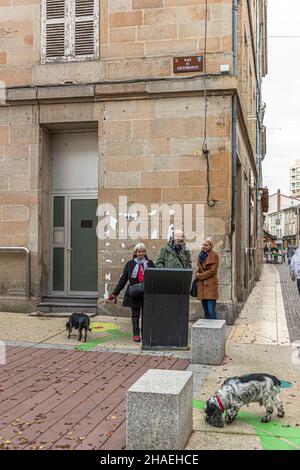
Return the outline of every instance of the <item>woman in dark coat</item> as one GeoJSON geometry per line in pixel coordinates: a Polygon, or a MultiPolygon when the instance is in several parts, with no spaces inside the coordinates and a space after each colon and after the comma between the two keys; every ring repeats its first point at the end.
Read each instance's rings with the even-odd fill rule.
{"type": "Polygon", "coordinates": [[[143,294],[137,297],[133,297],[129,295],[129,287],[144,282],[144,272],[146,268],[156,267],[152,260],[148,259],[146,252],[146,248],[144,244],[138,243],[135,247],[133,259],[127,262],[122,275],[117,285],[112,293],[109,297],[109,301],[114,301],[128,282],[129,280],[129,284],[125,292],[123,302],[123,306],[132,308],[132,316],[133,338],[136,343],[141,341],[139,321],[141,310],[143,312],[143,294]]]}
{"type": "Polygon", "coordinates": [[[219,296],[218,293],[218,279],[217,274],[219,263],[219,258],[216,252],[214,252],[211,240],[207,237],[203,242],[201,251],[197,262],[198,270],[196,274],[197,284],[197,298],[202,301],[203,308],[206,319],[216,319],[218,318],[216,310],[216,302],[219,296]]]}

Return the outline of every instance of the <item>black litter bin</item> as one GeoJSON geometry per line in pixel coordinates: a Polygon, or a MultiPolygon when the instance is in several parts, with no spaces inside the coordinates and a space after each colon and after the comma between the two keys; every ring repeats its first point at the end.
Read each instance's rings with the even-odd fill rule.
{"type": "Polygon", "coordinates": [[[143,336],[142,349],[165,349],[188,348],[188,343],[189,298],[193,271],[185,269],[164,269],[150,268],[145,270],[144,314],[143,315],[143,336]]]}

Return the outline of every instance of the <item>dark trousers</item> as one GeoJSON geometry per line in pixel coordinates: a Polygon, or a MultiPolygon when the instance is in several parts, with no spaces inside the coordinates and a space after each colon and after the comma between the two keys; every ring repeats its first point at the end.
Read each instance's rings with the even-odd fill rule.
{"type": "Polygon", "coordinates": [[[216,309],[216,300],[206,299],[204,300],[202,300],[202,304],[205,316],[205,319],[218,319],[216,309]]]}
{"type": "Polygon", "coordinates": [[[132,319],[133,335],[136,336],[140,336],[140,329],[139,324],[140,314],[142,314],[141,323],[141,331],[143,331],[143,307],[134,307],[130,310],[132,310],[132,319]]]}
{"type": "Polygon", "coordinates": [[[300,279],[297,279],[297,285],[299,294],[300,296],[300,279]]]}

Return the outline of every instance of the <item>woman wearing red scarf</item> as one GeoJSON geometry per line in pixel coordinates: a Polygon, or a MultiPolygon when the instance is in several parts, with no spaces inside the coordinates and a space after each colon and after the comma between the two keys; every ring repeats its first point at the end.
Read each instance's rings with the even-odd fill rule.
{"type": "Polygon", "coordinates": [[[141,312],[143,315],[143,303],[144,297],[143,293],[134,297],[130,295],[129,287],[135,285],[144,283],[144,273],[147,268],[156,267],[152,260],[147,258],[145,244],[139,243],[135,246],[133,259],[127,262],[122,275],[118,283],[113,292],[109,297],[109,301],[114,301],[129,281],[129,284],[125,292],[123,302],[123,306],[130,307],[132,311],[132,316],[133,338],[135,342],[141,342],[141,332],[139,322],[141,312]]]}

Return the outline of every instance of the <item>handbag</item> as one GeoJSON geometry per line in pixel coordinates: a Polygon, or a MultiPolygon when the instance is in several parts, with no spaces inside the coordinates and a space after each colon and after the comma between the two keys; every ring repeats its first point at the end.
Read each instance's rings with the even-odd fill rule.
{"type": "Polygon", "coordinates": [[[128,292],[130,297],[139,297],[143,295],[144,293],[144,282],[136,284],[133,285],[130,285],[129,288],[128,292]]]}
{"type": "Polygon", "coordinates": [[[197,297],[198,293],[197,292],[197,284],[198,280],[195,278],[193,281],[192,286],[190,291],[190,295],[193,297],[197,297]]]}

